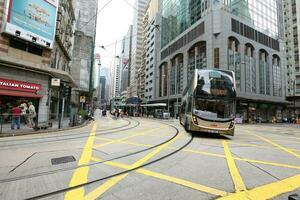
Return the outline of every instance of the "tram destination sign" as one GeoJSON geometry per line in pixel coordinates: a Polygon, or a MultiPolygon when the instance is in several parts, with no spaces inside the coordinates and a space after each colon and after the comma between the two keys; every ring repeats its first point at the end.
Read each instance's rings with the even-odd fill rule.
{"type": "Polygon", "coordinates": [[[39,84],[32,83],[20,81],[4,79],[0,78],[0,89],[12,90],[28,92],[32,92],[34,93],[42,89],[41,85],[39,84]]]}

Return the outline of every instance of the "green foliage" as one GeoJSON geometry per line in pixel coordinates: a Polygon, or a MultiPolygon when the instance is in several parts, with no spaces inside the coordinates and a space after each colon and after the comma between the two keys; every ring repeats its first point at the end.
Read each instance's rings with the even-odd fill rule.
{"type": "Polygon", "coordinates": [[[80,110],[79,110],[77,114],[82,116],[82,118],[86,118],[88,114],[88,112],[82,109],[80,110]]]}

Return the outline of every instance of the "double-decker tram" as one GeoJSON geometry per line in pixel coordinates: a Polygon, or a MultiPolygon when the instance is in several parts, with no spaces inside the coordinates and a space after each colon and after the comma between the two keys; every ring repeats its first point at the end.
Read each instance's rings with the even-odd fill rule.
{"type": "Polygon", "coordinates": [[[180,112],[180,122],[185,128],[188,131],[206,132],[224,135],[234,135],[235,122],[234,124],[236,104],[236,98],[235,79],[234,72],[225,70],[211,69],[199,70],[195,68],[192,78],[183,92],[181,109],[180,112]]]}

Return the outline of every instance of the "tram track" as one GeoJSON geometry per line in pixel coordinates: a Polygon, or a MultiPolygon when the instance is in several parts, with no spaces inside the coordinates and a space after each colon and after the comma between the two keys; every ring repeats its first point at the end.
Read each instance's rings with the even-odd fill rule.
{"type": "MultiPolygon", "coordinates": [[[[0,144],[2,143],[17,142],[13,144],[1,145],[0,145],[0,149],[5,150],[3,149],[8,150],[12,148],[15,149],[22,146],[37,144],[54,142],[58,142],[68,140],[72,140],[90,137],[87,135],[90,131],[87,132],[75,133],[73,134],[53,136],[48,136],[39,138],[35,138],[25,139],[25,141],[32,141],[33,139],[33,142],[25,142],[24,144],[24,140],[18,140],[0,141],[0,144]],[[51,140],[46,140],[49,139],[51,140]]],[[[117,127],[99,131],[96,131],[96,132],[95,136],[112,134],[133,129],[139,126],[140,122],[136,120],[132,119],[128,120],[129,119],[122,119],[127,121],[129,122],[125,125],[117,127]],[[133,123],[129,120],[131,120],[137,123],[133,126],[131,127],[127,127],[133,123]]]]}
{"type": "MultiPolygon", "coordinates": [[[[132,172],[158,162],[171,156],[177,153],[186,147],[192,142],[194,137],[193,138],[193,134],[188,141],[183,145],[170,153],[167,154],[151,161],[134,168],[122,171],[108,176],[92,180],[85,183],[66,188],[65,188],[47,193],[27,198],[25,199],[28,200],[32,200],[44,198],[58,194],[66,192],[72,190],[82,187],[98,182],[102,181],[121,175],[132,172]]],[[[178,129],[174,126],[171,127],[174,127],[177,131],[177,132],[173,137],[166,141],[158,145],[152,146],[154,147],[147,148],[148,150],[151,149],[158,147],[172,140],[176,137],[177,137],[179,133],[178,129]]],[[[108,161],[103,161],[99,163],[107,162],[108,161]]],[[[146,151],[146,149],[142,151],[146,151]]],[[[133,153],[136,154],[137,152],[133,153]]],[[[121,157],[124,158],[124,157],[125,156],[121,157]]]]}
{"type": "MultiPolygon", "coordinates": [[[[172,125],[168,124],[162,123],[171,127],[175,130],[175,133],[171,137],[166,140],[162,142],[147,148],[142,149],[138,151],[133,152],[123,155],[112,158],[107,159],[99,162],[94,162],[89,164],[72,167],[71,167],[60,169],[44,172],[33,174],[16,177],[12,178],[4,179],[0,180],[0,183],[7,183],[15,181],[38,177],[52,174],[62,172],[73,170],[76,170],[77,168],[95,166],[100,165],[110,161],[113,161],[128,157],[142,153],[154,149],[163,145],[178,137],[179,133],[179,132],[178,128],[172,125]]],[[[167,158],[180,151],[190,144],[191,143],[193,139],[193,135],[191,135],[190,139],[184,144],[180,147],[173,151],[163,156],[162,156],[157,159],[153,160],[142,165],[129,170],[125,170],[105,177],[98,178],[83,184],[77,185],[73,187],[65,188],[47,193],[32,197],[28,198],[29,199],[38,199],[57,194],[85,186],[101,181],[117,176],[123,174],[131,172],[144,167],[155,163],[167,158]]]]}
{"type": "MultiPolygon", "coordinates": [[[[29,178],[32,178],[40,176],[52,174],[56,173],[61,172],[72,170],[76,170],[77,168],[86,167],[92,166],[100,164],[107,162],[116,160],[128,157],[151,150],[165,144],[173,139],[177,136],[179,132],[176,128],[171,125],[168,125],[176,129],[176,133],[170,138],[160,143],[147,148],[127,154],[108,159],[99,162],[89,163],[91,164],[82,165],[71,167],[60,169],[44,172],[28,175],[12,178],[8,179],[4,179],[0,180],[0,183],[4,183],[21,180],[29,178]]],[[[36,152],[32,154],[36,154],[40,152],[36,152]]],[[[50,151],[48,152],[52,152],[54,151],[50,151]]]]}

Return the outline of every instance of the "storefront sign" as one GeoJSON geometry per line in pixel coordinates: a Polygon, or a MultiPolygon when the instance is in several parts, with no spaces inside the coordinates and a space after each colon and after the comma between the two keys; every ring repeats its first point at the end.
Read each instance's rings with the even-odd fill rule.
{"type": "Polygon", "coordinates": [[[25,82],[13,80],[1,79],[0,77],[0,89],[12,90],[28,92],[32,92],[34,93],[42,89],[41,85],[39,84],[25,82]]]}
{"type": "Polygon", "coordinates": [[[58,86],[59,88],[60,84],[60,79],[54,78],[52,78],[51,81],[51,86],[58,86]]]}

